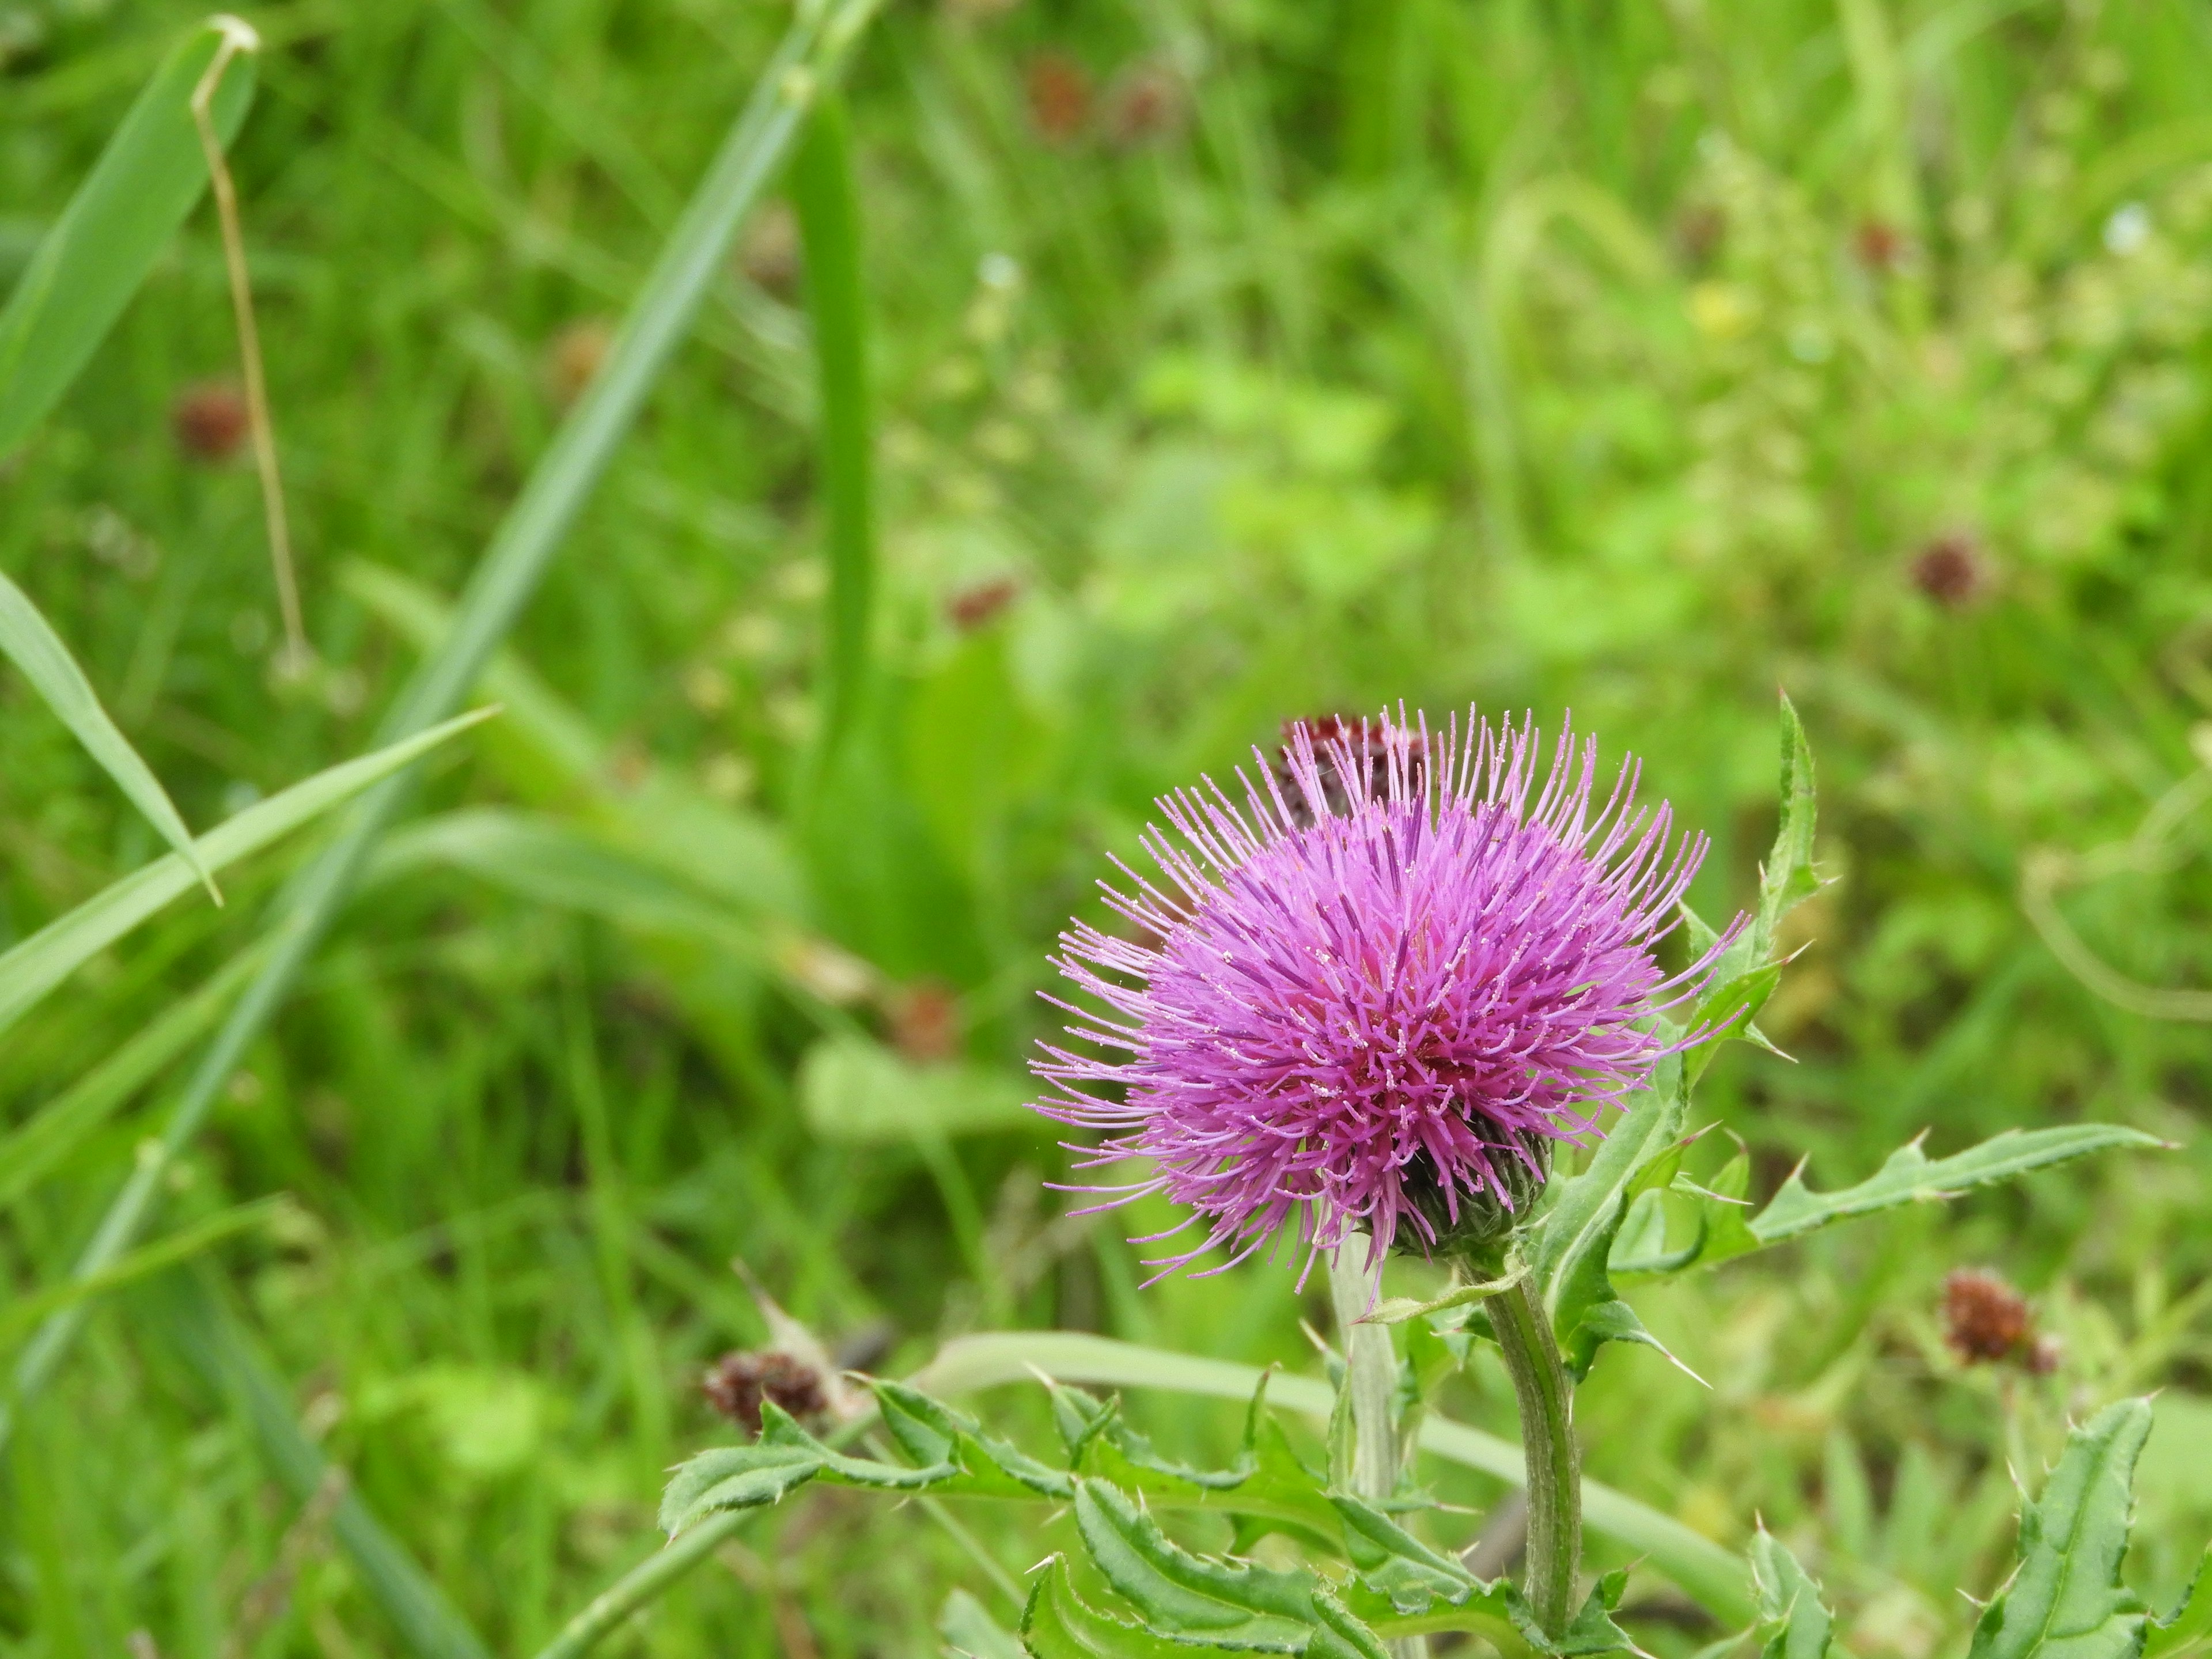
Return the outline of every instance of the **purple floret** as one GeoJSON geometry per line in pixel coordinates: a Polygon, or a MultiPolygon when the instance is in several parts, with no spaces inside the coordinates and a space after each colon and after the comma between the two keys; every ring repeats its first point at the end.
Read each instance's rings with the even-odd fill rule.
{"type": "Polygon", "coordinates": [[[1149,1178],[1102,1192],[1101,1208],[1159,1191],[1190,1210],[1208,1233],[1198,1246],[1152,1261],[1168,1273],[1222,1245],[1234,1247],[1225,1269],[1279,1235],[1294,1213],[1308,1263],[1359,1224],[1385,1243],[1428,1249],[1439,1231],[1413,1194],[1441,1194],[1447,1228],[1469,1203],[1512,1207],[1516,1159],[1541,1179],[1532,1148],[1598,1138],[1601,1116],[1690,1038],[1651,1018],[1696,994],[1734,929],[1687,970],[1669,978],[1653,957],[1708,847],[1703,836],[1671,836],[1671,810],[1636,808],[1637,763],[1625,761],[1609,797],[1592,812],[1596,744],[1563,733],[1546,769],[1533,719],[1495,731],[1472,712],[1432,739],[1424,718],[1363,723],[1293,728],[1279,775],[1260,755],[1259,783],[1240,772],[1242,809],[1210,780],[1158,803],[1173,835],[1149,829],[1142,842],[1164,878],[1105,892],[1133,939],[1075,924],[1054,964],[1107,1014],[1050,999],[1078,1018],[1068,1031],[1097,1057],[1047,1045],[1033,1068],[1053,1091],[1036,1109],[1064,1124],[1104,1132],[1079,1167],[1146,1158],[1149,1178]]]}

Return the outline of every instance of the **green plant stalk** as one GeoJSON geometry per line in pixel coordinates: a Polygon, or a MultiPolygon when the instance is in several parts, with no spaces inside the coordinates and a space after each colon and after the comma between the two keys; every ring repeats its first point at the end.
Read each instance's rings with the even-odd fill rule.
{"type": "MultiPolygon", "coordinates": [[[[1398,1366],[1388,1326],[1364,1322],[1379,1303],[1381,1272],[1385,1254],[1365,1231],[1347,1233],[1330,1264],[1330,1285],[1333,1306],[1345,1352],[1352,1431],[1351,1468],[1336,1472],[1353,1493],[1379,1506],[1386,1504],[1396,1489],[1401,1455],[1394,1411],[1398,1366]]],[[[1426,1659],[1426,1638],[1419,1635],[1392,1639],[1387,1645],[1394,1659],[1426,1659]]]]}
{"type": "Polygon", "coordinates": [[[536,1659],[579,1659],[637,1611],[651,1604],[757,1513],[751,1510],[726,1510],[708,1518],[640,1565],[583,1607],[538,1655],[536,1659]]]}
{"type": "Polygon", "coordinates": [[[1378,1504],[1386,1502],[1395,1492],[1400,1458],[1392,1412],[1397,1367],[1387,1326],[1362,1322],[1376,1304],[1380,1262],[1370,1261],[1371,1241],[1364,1232],[1347,1233],[1330,1265],[1330,1286],[1333,1308],[1343,1346],[1352,1430],[1350,1467],[1334,1473],[1357,1496],[1378,1504]]]}
{"type": "MultiPolygon", "coordinates": [[[[386,740],[425,730],[459,704],[516,621],[716,277],[738,226],[788,152],[803,118],[842,64],[878,0],[823,0],[803,5],[635,300],[605,365],[572,410],[497,531],[459,603],[452,629],[438,654],[418,670],[381,726],[386,740]]],[[[222,1088],[271,1017],[350,892],[376,839],[407,796],[410,779],[402,775],[365,795],[336,841],[279,898],[270,958],[203,1057],[173,1109],[165,1134],[143,1150],[137,1167],[112,1204],[73,1272],[78,1279],[95,1276],[127,1249],[146,1222],[169,1165],[196,1135],[222,1088]]],[[[0,1407],[0,1447],[11,1434],[15,1407],[35,1395],[56,1372],[81,1327],[89,1304],[80,1303],[52,1317],[27,1345],[15,1369],[14,1400],[0,1407]]]]}
{"type": "Polygon", "coordinates": [[[1517,1397],[1527,1474],[1528,1536],[1524,1592],[1540,1628],[1554,1639],[1563,1637],[1571,1619],[1580,1553],[1582,1498],[1579,1458],[1572,1429],[1572,1389],[1551,1327],[1529,1278],[1524,1274],[1488,1303],[1491,1322],[1517,1397]]]}
{"type": "Polygon", "coordinates": [[[802,237],[806,304],[811,325],[818,393],[819,492],[825,508],[829,590],[823,620],[820,758],[825,765],[858,714],[867,678],[875,560],[872,506],[872,433],[860,220],[847,121],[841,102],[832,94],[817,101],[793,161],[791,190],[802,237]]]}

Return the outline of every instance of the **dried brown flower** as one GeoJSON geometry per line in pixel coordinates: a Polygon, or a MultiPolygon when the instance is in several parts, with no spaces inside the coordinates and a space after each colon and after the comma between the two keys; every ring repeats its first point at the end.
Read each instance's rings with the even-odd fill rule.
{"type": "Polygon", "coordinates": [[[1188,118],[1188,99],[1183,81],[1170,66],[1155,59],[1143,59],[1126,67],[1116,77],[1107,100],[1104,121],[1108,139],[1116,149],[1133,149],[1180,131],[1188,118]]]}
{"type": "Polygon", "coordinates": [[[2031,1340],[2033,1322],[2027,1303],[2019,1291],[1996,1273],[1978,1269],[1958,1269],[1947,1275],[1944,1284],[1943,1316],[1945,1341],[1964,1364],[1994,1363],[2014,1356],[2031,1340]]]}
{"type": "Polygon", "coordinates": [[[956,592],[945,601],[946,616],[954,627],[965,634],[981,628],[1005,611],[1019,593],[1018,583],[1011,577],[999,577],[956,592]]]}
{"type": "Polygon", "coordinates": [[[1910,247],[1904,232],[1896,226],[1878,218],[1862,220],[1853,233],[1852,247],[1858,262],[1869,270],[1887,274],[1895,271],[1905,263],[1910,247]]]}
{"type": "Polygon", "coordinates": [[[714,1409],[757,1436],[762,1429],[763,1402],[770,1402],[802,1421],[823,1416],[830,1405],[823,1376],[816,1367],[784,1352],[774,1350],[762,1352],[734,1351],[726,1354],[705,1372],[702,1389],[714,1409]]]}
{"type": "Polygon", "coordinates": [[[224,462],[235,453],[247,434],[250,412],[240,387],[228,380],[205,380],[187,386],[176,398],[171,409],[172,430],[178,446],[191,459],[210,464],[224,462]]]}
{"type": "Polygon", "coordinates": [[[960,1034],[957,999],[951,988],[939,981],[925,979],[900,988],[890,999],[888,1006],[893,1044],[902,1059],[917,1065],[939,1064],[954,1057],[958,1051],[960,1034]]]}
{"type": "Polygon", "coordinates": [[[1046,51],[1034,55],[1024,67],[1024,82],[1030,124],[1039,137],[1054,144],[1068,143],[1080,134],[1089,119],[1092,96],[1091,80],[1085,68],[1062,52],[1046,51]]]}
{"type": "Polygon", "coordinates": [[[1973,537],[1960,531],[1938,536],[1921,550],[1911,564],[1912,583],[1926,596],[1954,611],[1967,609],[1986,596],[1994,582],[1988,559],[1973,537]]]}
{"type": "Polygon", "coordinates": [[[543,374],[547,391],[556,406],[565,409],[575,401],[597,374],[611,346],[614,331],[611,322],[600,317],[576,319],[562,325],[550,340],[544,352],[543,374]]]}

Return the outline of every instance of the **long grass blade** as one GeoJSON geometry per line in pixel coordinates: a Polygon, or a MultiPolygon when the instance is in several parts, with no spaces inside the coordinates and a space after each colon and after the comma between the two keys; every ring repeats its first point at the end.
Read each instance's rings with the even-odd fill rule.
{"type": "Polygon", "coordinates": [[[291,1200],[278,1194],[231,1207],[128,1252],[93,1276],[73,1278],[0,1306],[0,1343],[12,1339],[20,1332],[65,1309],[76,1307],[122,1286],[179,1265],[226,1238],[264,1224],[291,1200]]]}
{"type": "MultiPolygon", "coordinates": [[[[42,243],[0,315],[0,459],[15,448],[58,401],[108,331],[208,183],[191,108],[193,92],[239,24],[220,16],[199,25],[160,67],[115,132],[92,171],[42,243]]],[[[226,145],[238,131],[252,99],[254,78],[250,60],[224,74],[208,105],[214,131],[226,145]]]]}
{"type": "MultiPolygon", "coordinates": [[[[466,589],[441,650],[420,668],[382,726],[387,741],[424,731],[459,703],[513,626],[725,262],[736,230],[787,154],[807,110],[836,76],[879,0],[804,4],[652,270],[599,372],[571,410],[497,532],[466,589]]],[[[160,1146],[142,1160],[111,1205],[77,1271],[94,1273],[131,1245],[153,1203],[163,1170],[198,1132],[221,1090],[285,994],[353,887],[378,836],[402,801],[406,781],[396,777],[367,795],[332,846],[289,887],[281,903],[272,954],[186,1082],[160,1146]]],[[[17,1364],[16,1398],[33,1396],[59,1366],[80,1325],[73,1310],[44,1325],[17,1364]]],[[[0,1410],[0,1446],[12,1431],[12,1414],[0,1410]]]]}
{"type": "Polygon", "coordinates": [[[222,901],[211,875],[198,856],[191,832],[157,777],[117,727],[65,643],[17,585],[0,573],[0,650],[12,660],[46,702],[204,885],[216,903],[222,901]]]}
{"type": "MultiPolygon", "coordinates": [[[[228,1401],[259,1442],[270,1468],[297,1502],[304,1504],[323,1489],[331,1471],[321,1453],[295,1421],[287,1390],[267,1361],[252,1345],[230,1310],[198,1275],[179,1272],[158,1286],[167,1333],[186,1361],[211,1389],[228,1401]]],[[[364,1587],[396,1627],[406,1648],[422,1659],[489,1659],[487,1645],[405,1549],[394,1540],[357,1495],[348,1490],[331,1510],[331,1532],[344,1548],[364,1587]]]]}
{"type": "Polygon", "coordinates": [[[154,1021],[0,1140],[0,1211],[5,1210],[74,1152],[141,1089],[214,1025],[231,1000],[265,956],[265,941],[242,951],[198,991],[173,1003],[154,1021]]]}
{"type": "Polygon", "coordinates": [[[853,176],[848,128],[841,101],[827,96],[817,104],[794,161],[791,183],[804,248],[806,301],[812,327],[819,396],[818,456],[830,578],[821,678],[822,752],[829,755],[854,718],[866,683],[875,559],[872,504],[872,437],[864,287],[860,271],[860,216],[853,176]]]}
{"type": "MultiPolygon", "coordinates": [[[[193,884],[195,871],[178,854],[169,854],[121,879],[0,956],[0,1030],[4,1030],[85,962],[146,921],[193,884]]],[[[489,715],[484,709],[313,775],[225,822],[196,842],[198,866],[215,871],[261,849],[411,763],[425,753],[489,715]]]]}

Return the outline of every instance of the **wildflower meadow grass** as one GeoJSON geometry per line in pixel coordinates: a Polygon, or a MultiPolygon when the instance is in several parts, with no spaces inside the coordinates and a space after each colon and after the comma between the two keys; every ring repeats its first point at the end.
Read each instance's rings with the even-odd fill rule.
{"type": "Polygon", "coordinates": [[[2169,1659],[2211,1638],[2212,1259],[2205,807],[2212,805],[2212,27],[2193,7],[2110,0],[1722,0],[1631,8],[1439,0],[274,1],[218,18],[168,0],[34,0],[0,11],[0,1647],[40,1659],[529,1655],[1660,1655],[1662,1659],[2169,1659]]]}

